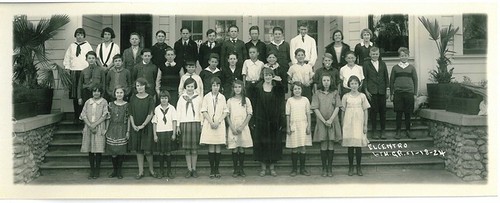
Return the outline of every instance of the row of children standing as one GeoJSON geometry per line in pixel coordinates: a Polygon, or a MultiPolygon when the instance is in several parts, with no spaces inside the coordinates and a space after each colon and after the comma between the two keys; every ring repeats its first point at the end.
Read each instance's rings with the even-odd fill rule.
{"type": "MultiPolygon", "coordinates": [[[[133,55],[137,55],[139,34],[131,34],[130,41],[133,46],[125,51],[123,57],[115,56],[107,75],[108,80],[102,80],[105,70],[98,74],[92,69],[98,65],[92,61],[93,56],[103,63],[102,56],[88,51],[86,59],[91,70],[90,83],[85,83],[85,71],[79,82],[78,92],[86,88],[93,90],[92,98],[86,101],[94,108],[103,101],[95,95],[104,93],[96,87],[107,85],[113,92],[107,91],[108,98],[116,98],[116,102],[110,103],[109,111],[113,111],[113,106],[127,104],[124,100],[131,91],[132,81],[135,81],[136,95],[130,97],[130,106],[126,108],[131,116],[123,121],[126,130],[125,139],[121,138],[114,139],[107,127],[99,134],[108,136],[108,145],[114,146],[118,142],[123,148],[128,139],[128,151],[136,151],[139,168],[139,173],[135,178],[142,178],[144,174],[142,166],[145,153],[148,160],[151,175],[157,177],[165,176],[173,177],[170,168],[170,142],[162,142],[160,137],[165,137],[169,141],[176,138],[175,134],[181,134],[182,146],[186,151],[186,159],[188,170],[185,177],[197,177],[196,165],[198,144],[209,144],[210,177],[220,177],[218,170],[221,146],[227,144],[233,151],[234,176],[245,175],[243,170],[244,156],[244,148],[254,147],[255,159],[261,162],[262,168],[260,175],[265,176],[268,165],[270,175],[277,176],[274,165],[281,157],[282,151],[281,146],[282,132],[286,130],[286,148],[292,148],[292,177],[297,174],[297,160],[300,159],[300,174],[309,175],[305,167],[305,146],[311,146],[311,108],[316,116],[315,141],[321,141],[321,157],[323,168],[322,176],[332,176],[333,142],[342,140],[343,146],[348,146],[349,168],[349,175],[352,175],[352,161],[356,149],[358,175],[362,175],[360,167],[361,150],[368,142],[366,135],[367,115],[366,111],[370,106],[377,106],[377,111],[370,111],[371,119],[376,118],[372,112],[381,113],[382,134],[378,137],[383,138],[383,119],[385,101],[373,104],[375,98],[385,95],[385,91],[371,93],[374,88],[369,82],[374,79],[368,72],[369,61],[353,52],[344,52],[346,44],[342,43],[342,31],[333,32],[334,43],[327,47],[327,53],[323,58],[323,67],[313,72],[313,68],[305,59],[305,49],[299,48],[294,51],[296,62],[288,70],[286,51],[280,51],[283,31],[278,26],[273,31],[275,40],[266,49],[267,55],[266,64],[259,60],[261,46],[251,46],[248,50],[250,59],[246,60],[239,66],[241,56],[236,52],[225,53],[227,62],[221,62],[222,70],[218,69],[219,59],[218,55],[213,53],[200,60],[207,60],[209,65],[198,76],[194,71],[196,62],[190,59],[176,63],[176,51],[168,47],[156,49],[165,52],[163,65],[148,69],[153,51],[146,49],[141,50],[142,63],[136,64],[133,68],[122,68],[124,60],[125,67],[131,63],[125,57],[129,51],[133,55]],[[159,148],[161,154],[166,155],[160,159],[161,174],[154,173],[152,161],[153,148],[159,148]],[[160,128],[158,122],[158,116],[172,123],[171,127],[160,128]],[[286,101],[284,95],[288,88],[287,82],[292,83],[293,96],[286,101]],[[343,109],[343,137],[341,136],[338,112],[339,108],[343,109]],[[161,111],[153,111],[157,93],[162,103],[158,107],[161,111]],[[119,72],[132,72],[129,80],[119,77],[119,72]],[[226,139],[224,120],[229,113],[227,135],[226,139]],[[250,125],[254,131],[251,137],[248,125],[251,117],[255,117],[250,125]],[[333,64],[342,65],[343,62],[348,63],[336,71],[333,64]],[[358,85],[366,92],[367,96],[358,92],[358,85]],[[167,171],[163,170],[164,157],[167,162],[167,171]],[[358,57],[358,63],[364,62],[362,68],[354,63],[358,57]],[[117,78],[114,82],[110,82],[114,74],[117,78]],[[154,130],[150,123],[151,119],[155,123],[154,130]],[[353,113],[349,109],[362,109],[353,113]],[[130,136],[141,132],[143,136],[130,136]],[[335,55],[328,53],[329,46],[335,55]],[[362,85],[366,75],[367,85],[362,85]],[[176,102],[178,113],[174,113],[176,102]],[[234,114],[236,121],[230,121],[234,114]],[[234,107],[239,102],[240,109],[234,107]],[[224,95],[220,94],[222,85],[224,95]],[[122,91],[124,96],[118,99],[122,91]],[[188,73],[183,74],[183,67],[188,73]],[[136,104],[134,100],[143,101],[136,104]],[[179,96],[179,104],[175,97],[179,96]],[[314,91],[310,90],[313,83],[314,91]],[[348,97],[342,97],[348,92],[348,97]],[[170,132],[165,135],[160,132],[170,132]]],[[[409,96],[416,91],[416,75],[414,69],[407,69],[407,49],[400,49],[402,74],[393,68],[391,75],[391,93],[394,92],[398,122],[398,138],[402,111],[413,105],[409,96]],[[411,89],[407,78],[412,80],[411,89]]],[[[365,42],[355,47],[370,48],[369,56],[376,71],[375,82],[384,82],[387,88],[387,72],[384,61],[378,60],[378,50],[365,42]]],[[[84,134],[96,135],[96,127],[107,119],[96,119],[94,114],[90,119],[82,118],[86,123],[84,134]]],[[[82,143],[82,151],[88,152],[92,167],[99,168],[101,154],[105,149],[86,149],[82,143]]],[[[110,175],[121,177],[120,168],[123,158],[124,150],[113,158],[114,172],[110,175]]],[[[78,29],[75,33],[77,49],[81,51],[81,34],[78,29]]],[[[83,142],[92,146],[102,144],[83,139],[83,142]]],[[[229,28],[230,36],[237,32],[237,27],[233,26],[229,28]]],[[[407,135],[409,135],[409,117],[405,111],[407,123],[407,135]]],[[[209,30],[207,34],[210,43],[210,35],[215,35],[215,31],[209,30]]],[[[98,172],[93,171],[89,177],[98,177],[98,172]]],[[[258,27],[251,27],[250,33],[258,31],[258,27]]],[[[159,31],[156,37],[160,39],[164,32],[159,31]]],[[[81,104],[84,99],[80,96],[77,101],[81,104]]],[[[183,28],[181,32],[189,32],[189,28],[183,28]]],[[[361,36],[365,36],[368,31],[363,30],[361,36]]],[[[85,117],[88,111],[84,111],[81,115],[85,117]]],[[[106,110],[102,110],[102,116],[106,115],[106,110]]],[[[103,37],[107,33],[103,29],[103,37]]],[[[101,65],[105,68],[111,65],[101,65]]],[[[189,45],[186,41],[184,48],[189,45]]]]}

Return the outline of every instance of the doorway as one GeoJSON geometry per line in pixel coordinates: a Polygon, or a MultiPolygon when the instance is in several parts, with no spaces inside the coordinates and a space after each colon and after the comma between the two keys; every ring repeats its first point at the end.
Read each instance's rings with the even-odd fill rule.
{"type": "Polygon", "coordinates": [[[152,15],[146,14],[121,14],[120,17],[120,31],[121,35],[120,39],[121,49],[121,54],[127,48],[131,46],[129,41],[130,37],[129,37],[131,33],[135,32],[139,33],[141,37],[139,46],[144,48],[152,46],[152,15]]]}

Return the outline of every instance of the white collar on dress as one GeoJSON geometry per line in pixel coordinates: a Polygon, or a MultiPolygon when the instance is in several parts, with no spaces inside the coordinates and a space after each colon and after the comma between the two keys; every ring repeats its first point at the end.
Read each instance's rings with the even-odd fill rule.
{"type": "Polygon", "coordinates": [[[221,70],[217,68],[213,71],[209,68],[211,67],[208,67],[204,69],[212,73],[215,73],[220,71],[221,70]]]}

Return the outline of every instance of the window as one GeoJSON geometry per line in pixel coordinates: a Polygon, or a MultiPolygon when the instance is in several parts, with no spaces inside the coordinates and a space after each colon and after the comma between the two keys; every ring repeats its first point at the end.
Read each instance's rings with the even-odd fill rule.
{"type": "Polygon", "coordinates": [[[215,30],[217,33],[217,40],[224,40],[229,37],[228,30],[231,25],[236,25],[236,20],[216,20],[215,25],[215,30]]]}
{"type": "Polygon", "coordinates": [[[203,21],[201,20],[183,20],[182,23],[182,27],[187,27],[191,29],[191,37],[193,41],[202,40],[203,38],[203,21]]]}
{"type": "Polygon", "coordinates": [[[487,15],[483,14],[463,14],[463,54],[486,54],[487,50],[487,15]]]}
{"type": "Polygon", "coordinates": [[[368,22],[369,28],[374,34],[372,40],[380,49],[381,56],[398,56],[397,50],[401,47],[408,47],[409,43],[408,32],[408,15],[398,14],[391,15],[369,15],[368,22]]]}
{"type": "Polygon", "coordinates": [[[297,23],[297,34],[299,34],[299,27],[303,22],[307,23],[308,27],[308,35],[315,39],[316,43],[317,46],[318,42],[318,21],[316,20],[298,20],[297,23]]]}
{"type": "MultiPolygon", "coordinates": [[[[273,35],[272,31],[274,27],[281,27],[284,31],[285,33],[285,20],[264,20],[264,42],[267,44],[273,41],[273,35]]],[[[284,32],[283,34],[285,34],[284,32]]]]}

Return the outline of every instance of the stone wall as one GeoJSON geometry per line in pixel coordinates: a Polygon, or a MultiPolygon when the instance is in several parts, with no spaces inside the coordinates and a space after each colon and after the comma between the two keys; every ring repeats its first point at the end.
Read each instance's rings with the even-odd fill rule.
{"type": "Polygon", "coordinates": [[[28,183],[40,175],[39,167],[44,159],[45,154],[48,152],[48,147],[49,143],[52,139],[52,135],[56,125],[52,123],[51,125],[45,126],[39,128],[24,132],[13,132],[13,156],[14,160],[13,164],[14,170],[14,183],[28,183]]]}
{"type": "Polygon", "coordinates": [[[472,123],[470,123],[466,120],[473,119],[472,117],[467,117],[458,119],[457,116],[463,116],[460,114],[457,115],[446,112],[445,116],[438,115],[433,119],[428,119],[428,116],[422,116],[427,121],[430,131],[430,136],[434,138],[434,143],[437,148],[446,151],[446,156],[445,165],[446,169],[457,175],[465,181],[471,181],[488,180],[488,137],[487,122],[481,125],[477,123],[477,119],[487,121],[488,118],[476,116],[474,117],[479,117],[472,123]],[[445,120],[453,120],[450,122],[442,122],[445,120]],[[447,117],[453,119],[442,119],[447,117]]]}

